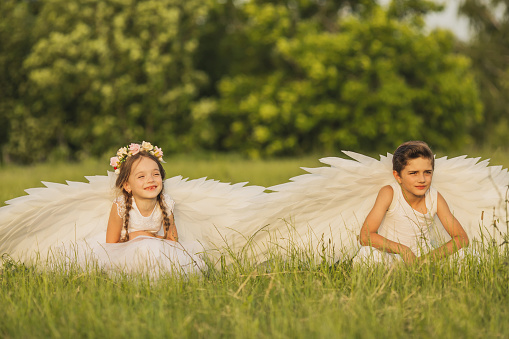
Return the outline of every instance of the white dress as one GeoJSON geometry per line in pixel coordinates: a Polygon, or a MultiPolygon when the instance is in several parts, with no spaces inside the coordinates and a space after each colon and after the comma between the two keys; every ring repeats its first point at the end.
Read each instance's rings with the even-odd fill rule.
{"type": "MultiPolygon", "coordinates": [[[[131,240],[121,243],[106,243],[105,239],[91,240],[74,243],[66,248],[64,253],[68,262],[75,262],[85,269],[92,265],[97,265],[102,269],[109,271],[120,271],[128,273],[148,273],[152,275],[157,275],[162,272],[186,275],[190,273],[198,273],[206,271],[206,265],[200,255],[204,248],[196,241],[178,242],[147,236],[139,236],[131,240]]],[[[133,198],[130,213],[128,232],[145,231],[158,235],[164,235],[163,222],[163,215],[161,209],[157,203],[151,214],[146,217],[141,214],[133,198]]],[[[121,218],[125,220],[126,210],[123,195],[113,201],[117,206],[117,212],[121,218]]],[[[162,194],[168,215],[172,214],[175,203],[168,194],[162,194]]]]}
{"type": "MultiPolygon", "coordinates": [[[[418,257],[427,253],[436,247],[432,241],[432,231],[435,223],[435,219],[437,211],[437,192],[432,186],[425,192],[425,199],[426,213],[422,213],[414,209],[408,204],[403,195],[402,190],[398,183],[394,182],[391,186],[393,190],[393,199],[379,228],[377,233],[387,239],[396,242],[400,243],[410,248],[413,253],[418,257]]],[[[362,246],[353,261],[356,263],[366,262],[364,263],[377,262],[390,264],[403,260],[399,254],[393,254],[379,250],[369,246],[362,246]]]]}

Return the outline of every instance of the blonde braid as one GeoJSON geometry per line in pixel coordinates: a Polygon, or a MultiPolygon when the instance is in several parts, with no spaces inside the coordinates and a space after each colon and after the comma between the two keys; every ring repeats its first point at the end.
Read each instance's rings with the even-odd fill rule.
{"type": "Polygon", "coordinates": [[[165,202],[164,202],[162,190],[161,192],[158,196],[158,200],[163,216],[164,235],[164,239],[167,239],[168,234],[169,230],[171,224],[170,223],[169,217],[166,209],[167,207],[165,202]]]}
{"type": "Polygon", "coordinates": [[[125,211],[123,228],[125,232],[124,236],[120,239],[120,242],[127,242],[129,239],[128,227],[129,225],[130,213],[129,213],[132,208],[132,195],[124,190],[123,189],[123,193],[125,201],[125,211]]]}

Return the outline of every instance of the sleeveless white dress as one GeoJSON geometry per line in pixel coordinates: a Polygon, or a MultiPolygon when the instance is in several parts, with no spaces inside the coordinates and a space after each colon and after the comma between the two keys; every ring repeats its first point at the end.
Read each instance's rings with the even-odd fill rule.
{"type": "MultiPolygon", "coordinates": [[[[437,192],[432,186],[426,191],[425,196],[426,213],[422,213],[414,209],[408,204],[403,195],[401,187],[397,182],[390,184],[393,190],[393,197],[392,202],[379,228],[377,233],[389,240],[400,243],[410,248],[417,257],[427,253],[435,247],[432,242],[431,232],[435,223],[435,218],[437,210],[437,192]]],[[[399,254],[394,254],[378,250],[369,246],[363,246],[354,259],[354,263],[363,262],[379,262],[392,263],[403,260],[399,254]]]]}
{"type": "MultiPolygon", "coordinates": [[[[197,241],[177,242],[149,236],[139,236],[131,240],[121,243],[106,243],[105,239],[84,241],[73,244],[65,249],[66,259],[70,262],[75,262],[85,269],[92,265],[97,265],[102,269],[109,271],[120,271],[128,273],[148,273],[152,275],[157,275],[163,272],[186,275],[190,273],[198,273],[206,271],[206,266],[199,253],[203,252],[203,248],[197,241]]],[[[151,214],[146,217],[141,214],[133,197],[130,213],[128,232],[145,231],[158,235],[164,235],[163,216],[161,209],[157,203],[151,214]]],[[[124,220],[126,213],[124,198],[121,196],[114,200],[118,214],[124,220]]],[[[175,203],[168,194],[163,194],[163,199],[168,215],[172,215],[175,203]]],[[[179,228],[177,224],[177,233],[179,228]]]]}

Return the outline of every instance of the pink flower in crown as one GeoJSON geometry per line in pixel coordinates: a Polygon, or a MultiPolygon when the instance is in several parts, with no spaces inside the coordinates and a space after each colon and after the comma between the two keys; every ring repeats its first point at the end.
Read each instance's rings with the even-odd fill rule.
{"type": "Polygon", "coordinates": [[[148,151],[152,151],[153,147],[151,143],[149,142],[147,142],[143,141],[141,145],[141,149],[148,152],[148,151]]]}
{"type": "Polygon", "coordinates": [[[114,167],[115,169],[119,167],[119,163],[120,161],[118,157],[111,157],[110,160],[110,166],[114,167]]]}
{"type": "Polygon", "coordinates": [[[155,146],[153,151],[153,155],[160,159],[160,161],[163,156],[163,153],[162,149],[156,146],[155,146]]]}
{"type": "Polygon", "coordinates": [[[140,150],[140,145],[135,143],[131,143],[129,146],[129,153],[130,151],[131,155],[133,155],[137,154],[140,150]]]}

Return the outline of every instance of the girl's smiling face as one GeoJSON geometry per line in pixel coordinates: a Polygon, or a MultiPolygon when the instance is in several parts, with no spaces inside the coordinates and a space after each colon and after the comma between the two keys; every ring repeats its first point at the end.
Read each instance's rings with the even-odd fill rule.
{"type": "Polygon", "coordinates": [[[136,199],[156,199],[162,189],[162,176],[160,172],[158,164],[153,160],[147,157],[142,157],[140,160],[133,164],[129,178],[123,187],[127,192],[131,192],[136,199]]]}
{"type": "Polygon", "coordinates": [[[407,164],[401,172],[393,171],[393,175],[400,184],[403,190],[408,194],[418,197],[424,196],[431,184],[433,172],[432,162],[429,158],[420,157],[418,158],[408,160],[407,164]]]}

